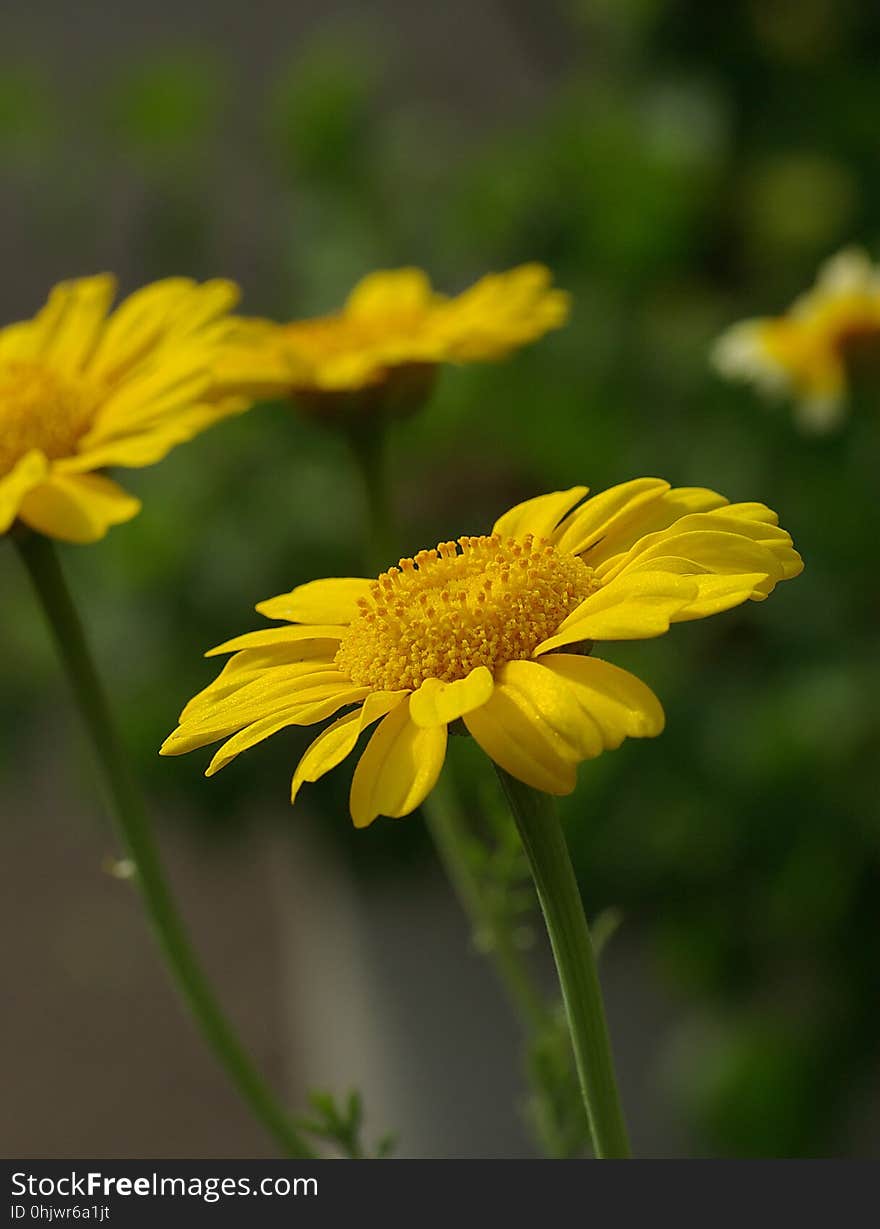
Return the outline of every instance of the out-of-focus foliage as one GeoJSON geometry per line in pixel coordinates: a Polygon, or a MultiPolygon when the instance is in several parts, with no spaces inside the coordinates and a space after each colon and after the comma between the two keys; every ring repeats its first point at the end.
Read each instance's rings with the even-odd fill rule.
{"type": "Polygon", "coordinates": [[[395,1137],[389,1133],[384,1135],[373,1145],[366,1145],[363,1140],[363,1106],[360,1093],[350,1092],[343,1103],[338,1103],[330,1093],[314,1092],[309,1095],[309,1106],[312,1116],[299,1120],[300,1129],[313,1136],[318,1140],[331,1145],[345,1159],[385,1159],[392,1155],[395,1145],[395,1137]]]}
{"type": "Polygon", "coordinates": [[[0,76],[0,150],[6,160],[15,160],[45,151],[56,131],[57,118],[47,97],[45,71],[34,65],[17,64],[6,68],[0,76]]]}
{"type": "Polygon", "coordinates": [[[218,135],[226,82],[222,64],[195,52],[186,55],[167,56],[127,69],[107,89],[98,93],[99,121],[115,144],[142,167],[155,163],[176,162],[178,171],[198,158],[198,153],[218,135]]]}
{"type": "MultiPolygon", "coordinates": [[[[821,0],[759,0],[734,6],[658,0],[579,2],[569,17],[545,16],[565,54],[547,77],[542,100],[486,130],[459,106],[398,105],[383,80],[394,54],[360,37],[298,51],[261,90],[229,107],[234,66],[200,54],[135,64],[101,92],[80,135],[80,180],[62,204],[56,197],[65,156],[29,157],[64,127],[61,95],[47,82],[0,67],[0,148],[16,150],[6,176],[39,209],[30,221],[67,272],[79,272],[101,229],[124,226],[130,283],[174,273],[230,273],[246,283],[249,310],[291,316],[331,309],[370,267],[419,263],[452,292],[487,270],[543,259],[575,299],[572,324],[504,365],[445,371],[429,410],[395,430],[392,462],[401,554],[486,525],[516,498],[583,481],[597,488],[648,473],[776,507],[806,558],[806,573],[773,598],[613,655],[654,685],[668,712],[668,731],[652,744],[633,743],[587,767],[565,813],[591,913],[615,905],[642,934],[679,1002],[680,1035],[656,1066],[690,1121],[697,1153],[787,1155],[846,1154],[880,1060],[877,1011],[880,836],[876,783],[880,681],[877,467],[880,456],[880,388],[870,389],[836,438],[809,440],[745,389],[724,386],[707,367],[708,344],[727,322],[780,308],[811,282],[818,262],[848,241],[880,244],[880,176],[876,164],[880,14],[870,6],[821,0]],[[140,192],[122,197],[112,169],[119,157],[140,168],[140,192]]],[[[145,513],[92,550],[68,553],[67,562],[122,708],[126,735],[156,796],[179,799],[218,835],[271,807],[281,824],[310,823],[363,873],[393,874],[428,857],[419,819],[349,831],[342,770],[312,788],[293,814],[286,805],[287,779],[307,735],[278,736],[207,784],[191,758],[161,763],[153,753],[186,699],[213,674],[198,651],[259,623],[253,602],[316,576],[358,573],[363,502],[343,441],[277,404],[223,425],[136,478],[145,513]]],[[[3,706],[17,716],[0,743],[0,785],[57,694],[56,671],[10,551],[0,553],[3,706]]],[[[463,755],[476,792],[482,765],[463,755]]]]}

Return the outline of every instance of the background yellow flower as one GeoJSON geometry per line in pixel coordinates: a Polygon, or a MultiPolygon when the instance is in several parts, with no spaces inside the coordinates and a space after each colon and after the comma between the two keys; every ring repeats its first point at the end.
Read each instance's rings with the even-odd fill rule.
{"type": "Polygon", "coordinates": [[[274,379],[271,361],[241,343],[241,324],[228,314],[240,296],[235,284],[221,279],[200,284],[181,277],[159,281],[132,294],[111,312],[116,280],[106,274],[58,284],[34,319],[0,328],[0,535],[17,520],[50,537],[85,543],[101,538],[111,526],[137,514],[141,503],[100,472],[107,466],[142,467],[160,460],[169,450],[219,419],[247,409],[256,395],[277,390],[287,372],[274,379]]]}
{"type": "Polygon", "coordinates": [[[656,736],[665,724],[659,701],[641,681],[626,671],[588,654],[596,642],[653,638],[667,631],[672,623],[702,618],[769,595],[778,581],[798,575],[803,564],[773,512],[760,503],[730,504],[723,497],[703,488],[672,489],[664,480],[645,477],[612,488],[580,504],[588,489],[577,487],[525,501],[499,518],[489,536],[465,537],[404,560],[374,581],[356,578],[318,580],[259,604],[257,610],[285,625],[240,636],[211,652],[235,654],[217,679],[184,708],[179,727],[162,746],[163,754],[178,754],[226,738],[207,770],[212,775],[242,752],[287,726],[314,724],[348,708],[305,752],[293,777],[293,798],[304,781],[315,781],[352,752],[362,731],[380,720],[354,772],[349,805],[355,825],[363,828],[380,815],[403,817],[420,805],[437,781],[445,757],[448,725],[460,719],[485,752],[512,776],[552,795],[570,794],[576,784],[576,765],[632,737],[656,736]]]}
{"type": "Polygon", "coordinates": [[[278,336],[293,366],[296,392],[357,390],[382,382],[393,369],[413,365],[482,361],[500,358],[565,323],[570,306],[568,293],[551,287],[551,273],[542,265],[533,262],[501,274],[488,275],[457,297],[447,298],[434,291],[426,274],[416,267],[374,272],[357,283],[338,314],[296,321],[282,328],[278,336]]]}
{"type": "Polygon", "coordinates": [[[785,315],[744,321],[733,326],[714,344],[713,359],[720,372],[728,377],[749,379],[769,395],[790,394],[795,400],[799,420],[807,429],[826,430],[837,424],[845,408],[848,382],[847,361],[868,345],[880,359],[880,270],[863,250],[851,248],[838,253],[821,268],[815,286],[796,301],[785,315]]]}

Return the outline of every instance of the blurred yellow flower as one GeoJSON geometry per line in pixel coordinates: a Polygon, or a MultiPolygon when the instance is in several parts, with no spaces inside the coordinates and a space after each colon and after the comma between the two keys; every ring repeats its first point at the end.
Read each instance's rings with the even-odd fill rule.
{"type": "Polygon", "coordinates": [[[396,381],[418,390],[439,363],[459,363],[499,359],[564,323],[569,315],[569,294],[551,287],[551,275],[545,267],[533,262],[504,273],[486,276],[459,296],[450,299],[435,293],[426,274],[415,268],[373,272],[355,286],[339,314],[296,321],[281,328],[278,338],[291,364],[295,394],[308,398],[309,394],[351,393],[396,381]]]}
{"type": "Polygon", "coordinates": [[[108,274],[59,283],[34,319],[0,328],[0,535],[17,519],[45,535],[77,543],[99,540],[111,525],[128,520],[138,512],[141,504],[100,471],[109,466],[142,467],[160,460],[171,449],[223,417],[247,409],[255,396],[279,391],[289,379],[288,370],[239,340],[240,322],[228,314],[240,295],[235,284],[220,279],[201,284],[182,278],[163,280],[136,291],[111,312],[116,280],[108,274]]]}
{"type": "Polygon", "coordinates": [[[773,512],[759,503],[730,504],[720,495],[702,488],[673,489],[661,479],[643,478],[619,485],[582,503],[588,489],[578,487],[529,500],[500,517],[489,536],[462,538],[403,561],[374,580],[353,578],[317,580],[259,604],[257,610],[283,625],[238,636],[210,652],[234,654],[217,678],[184,708],[178,728],[163,745],[162,754],[180,754],[225,738],[207,771],[210,776],[247,749],[285,727],[316,724],[347,708],[306,750],[293,776],[293,798],[305,781],[315,781],[352,752],[362,731],[379,720],[354,772],[349,805],[355,825],[363,828],[380,815],[401,817],[413,811],[433,788],[444,762],[448,726],[459,719],[489,756],[514,777],[542,791],[562,796],[576,786],[576,765],[632,737],[657,736],[665,723],[660,703],[646,685],[626,671],[589,655],[595,642],[658,637],[675,622],[701,618],[768,595],[778,581],[798,575],[803,564],[773,512]]]}
{"type": "Polygon", "coordinates": [[[825,431],[838,423],[846,403],[848,362],[866,348],[880,359],[880,270],[863,250],[851,248],[840,252],[821,268],[815,286],[797,300],[783,316],[752,319],[737,323],[720,337],[713,350],[713,362],[724,376],[749,379],[770,396],[787,395],[794,397],[800,422],[807,429],[825,431]]]}

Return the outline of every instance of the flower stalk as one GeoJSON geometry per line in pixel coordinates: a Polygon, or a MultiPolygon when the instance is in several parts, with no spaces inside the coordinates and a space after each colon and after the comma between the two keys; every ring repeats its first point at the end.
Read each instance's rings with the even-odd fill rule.
{"type": "Polygon", "coordinates": [[[373,420],[361,425],[343,428],[362,479],[367,509],[365,521],[365,561],[369,572],[380,572],[395,562],[392,529],[394,521],[390,486],[387,473],[388,428],[384,419],[379,415],[373,420]]]}
{"type": "Polygon", "coordinates": [[[499,767],[498,772],[529,862],[556,963],[582,1093],[589,1120],[595,1155],[601,1159],[618,1159],[630,1157],[628,1138],[616,1083],[613,1060],[594,950],[563,832],[551,797],[519,782],[499,767]]]}
{"type": "Polygon", "coordinates": [[[219,1005],[195,955],[166,879],[147,815],[124,753],[78,612],[68,588],[53,543],[44,536],[26,531],[12,535],[50,626],[78,706],[92,743],[120,836],[133,863],[148,916],[170,972],[206,1042],[254,1114],[288,1157],[305,1159],[314,1156],[312,1149],[304,1142],[254,1066],[219,1005]]]}

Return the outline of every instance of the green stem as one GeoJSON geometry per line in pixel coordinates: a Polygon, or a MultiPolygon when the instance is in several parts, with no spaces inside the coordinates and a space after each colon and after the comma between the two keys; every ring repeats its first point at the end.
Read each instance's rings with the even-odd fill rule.
{"type": "Polygon", "coordinates": [[[535,986],[522,955],[517,949],[508,927],[498,921],[487,904],[479,879],[471,870],[467,850],[469,834],[450,789],[448,767],[422,805],[421,810],[441,862],[481,949],[489,955],[512,1004],[533,1032],[539,1033],[548,1023],[548,1010],[545,1000],[535,986]]]}
{"type": "Polygon", "coordinates": [[[599,1159],[626,1158],[631,1154],[615,1079],[613,1061],[594,951],[564,836],[552,798],[521,783],[499,768],[498,772],[522,840],[536,886],[558,972],[581,1090],[589,1119],[595,1154],[599,1159]]]}
{"type": "Polygon", "coordinates": [[[378,574],[396,563],[400,552],[395,545],[393,527],[394,522],[391,487],[387,472],[387,426],[378,417],[362,430],[351,429],[347,435],[363,481],[368,513],[366,520],[366,561],[368,572],[378,574]]]}
{"type": "Polygon", "coordinates": [[[315,1155],[295,1130],[246,1053],[217,1002],[194,953],[167,884],[145,809],[131,774],[90,651],[84,631],[51,540],[40,535],[27,533],[13,535],[24,563],[46,615],[95,750],[123,842],[137,869],[137,878],[151,923],[172,975],[205,1040],[259,1120],[289,1157],[309,1158],[315,1155]]]}

